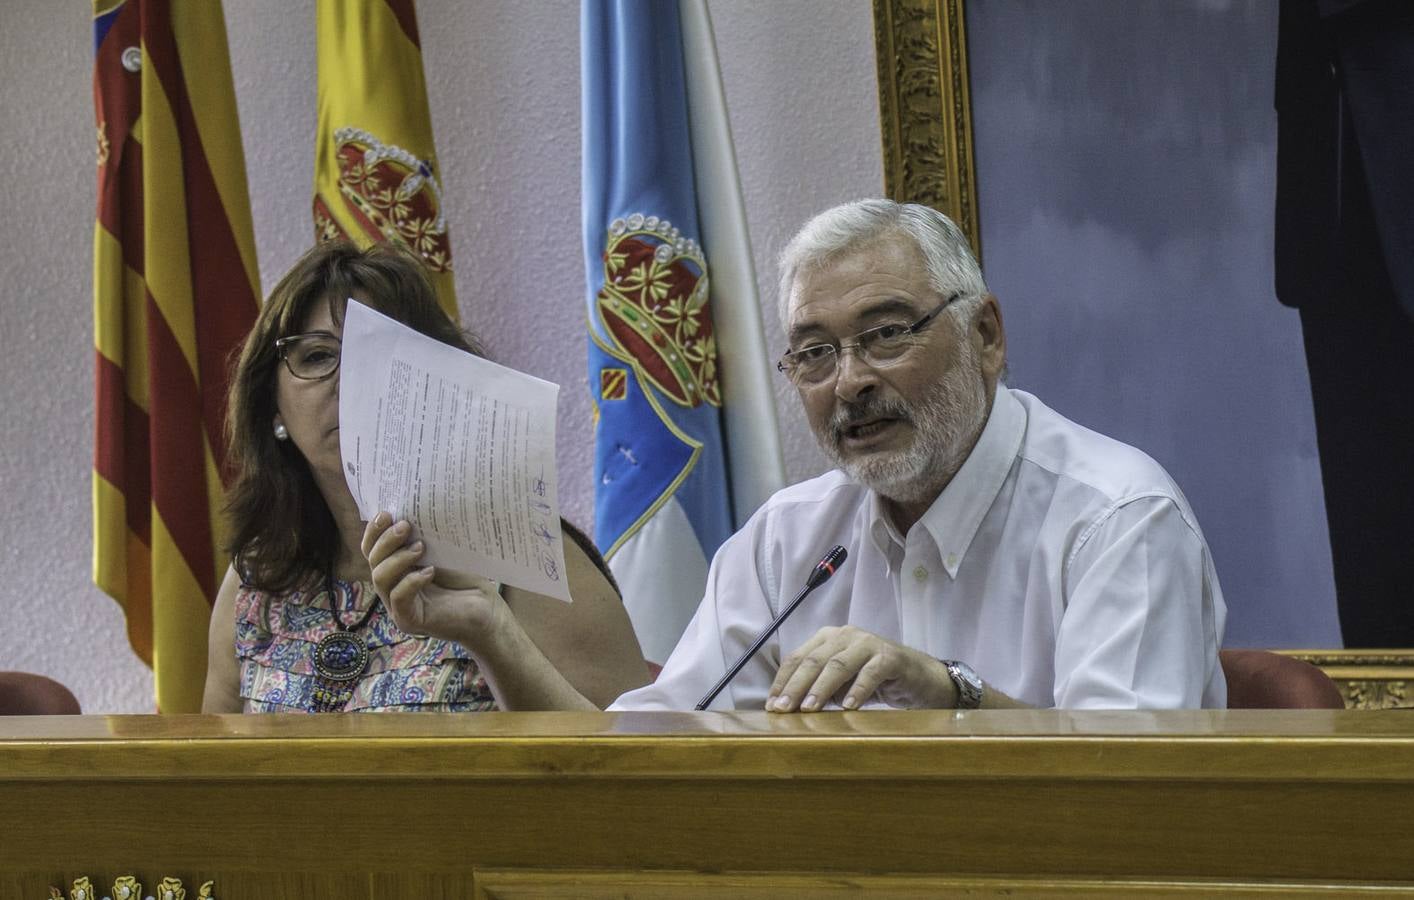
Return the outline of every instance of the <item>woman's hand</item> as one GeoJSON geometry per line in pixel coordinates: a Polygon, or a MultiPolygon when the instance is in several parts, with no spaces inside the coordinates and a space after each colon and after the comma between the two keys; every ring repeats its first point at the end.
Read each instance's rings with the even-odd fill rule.
{"type": "Polygon", "coordinates": [[[381,511],[366,525],[360,547],[370,566],[374,583],[396,625],[405,631],[456,641],[471,652],[501,710],[597,709],[627,689],[646,683],[648,674],[623,605],[609,583],[574,540],[566,544],[566,564],[574,604],[508,587],[505,600],[487,579],[439,572],[421,564],[425,549],[406,520],[394,523],[391,515],[381,511]],[[573,682],[557,669],[557,662],[573,674],[573,682]]]}
{"type": "Polygon", "coordinates": [[[405,519],[394,523],[389,512],[380,512],[366,525],[360,548],[369,563],[374,584],[395,624],[405,632],[456,641],[475,653],[478,645],[491,638],[509,615],[509,611],[493,583],[480,577],[436,570],[419,564],[426,548],[421,540],[411,541],[412,527],[405,519]]]}

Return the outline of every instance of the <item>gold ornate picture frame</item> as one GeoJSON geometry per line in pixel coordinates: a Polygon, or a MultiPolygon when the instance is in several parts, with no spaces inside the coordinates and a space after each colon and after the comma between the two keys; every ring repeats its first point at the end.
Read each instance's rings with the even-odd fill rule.
{"type": "Polygon", "coordinates": [[[1334,681],[1345,699],[1346,707],[1354,709],[1414,709],[1414,651],[1401,650],[1362,649],[1358,650],[1304,650],[1278,651],[1318,666],[1334,681]]]}
{"type": "Polygon", "coordinates": [[[923,203],[947,214],[963,229],[980,261],[981,245],[977,204],[963,0],[873,0],[886,197],[899,201],[923,203]]]}
{"type": "MultiPolygon", "coordinates": [[[[873,0],[885,195],[897,201],[923,203],[948,214],[963,230],[981,261],[981,243],[974,155],[964,0],[873,0]]],[[[1320,666],[1336,683],[1351,708],[1414,708],[1414,650],[1302,650],[1279,651],[1320,666]]]]}

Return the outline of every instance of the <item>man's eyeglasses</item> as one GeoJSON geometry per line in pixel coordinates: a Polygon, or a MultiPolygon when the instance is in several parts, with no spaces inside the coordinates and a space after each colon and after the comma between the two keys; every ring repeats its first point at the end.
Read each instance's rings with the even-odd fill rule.
{"type": "Polygon", "coordinates": [[[852,339],[838,343],[820,343],[785,352],[776,367],[798,386],[814,386],[833,379],[838,367],[840,355],[847,350],[855,350],[860,361],[874,368],[885,368],[899,363],[919,340],[917,336],[948,306],[961,297],[962,293],[955,293],[913,324],[893,323],[881,325],[855,335],[852,339]]]}
{"type": "Polygon", "coordinates": [[[341,339],[324,331],[282,337],[275,342],[277,352],[293,376],[306,380],[317,380],[329,377],[338,370],[341,356],[341,339]]]}

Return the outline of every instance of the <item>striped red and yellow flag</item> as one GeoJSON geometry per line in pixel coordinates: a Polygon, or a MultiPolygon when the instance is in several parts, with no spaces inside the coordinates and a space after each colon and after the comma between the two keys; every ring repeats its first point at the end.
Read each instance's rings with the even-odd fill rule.
{"type": "Polygon", "coordinates": [[[317,240],[346,237],[364,246],[381,240],[397,243],[416,252],[427,266],[444,309],[455,321],[458,317],[449,237],[443,213],[441,176],[438,169],[413,0],[317,0],[318,114],[313,212],[317,240]]]}
{"type": "Polygon", "coordinates": [[[229,356],[245,337],[258,311],[258,278],[244,162],[220,0],[95,0],[95,98],[98,152],[98,182],[94,256],[96,372],[96,442],[93,485],[95,582],[123,606],[132,647],[153,669],[159,711],[197,712],[202,700],[210,606],[225,564],[220,555],[224,405],[229,356]]]}

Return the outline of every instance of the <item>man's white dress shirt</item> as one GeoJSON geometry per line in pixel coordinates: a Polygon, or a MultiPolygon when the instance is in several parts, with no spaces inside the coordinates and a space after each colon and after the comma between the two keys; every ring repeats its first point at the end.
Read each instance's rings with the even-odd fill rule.
{"type": "Polygon", "coordinates": [[[906,536],[899,534],[884,514],[879,497],[838,470],[779,491],[717,553],[710,568],[704,599],[655,683],[622,695],[610,709],[691,709],[780,610],[794,597],[819,558],[839,543],[850,555],[832,579],[811,594],[714,702],[713,708],[762,709],[781,659],[824,626],[850,624],[938,657],[966,661],[994,688],[1033,706],[1100,709],[1223,708],[1227,690],[1217,657],[1226,611],[1208,548],[1188,503],[1164,470],[1146,454],[1068,421],[1027,393],[998,386],[988,423],[958,474],[906,536]]]}

